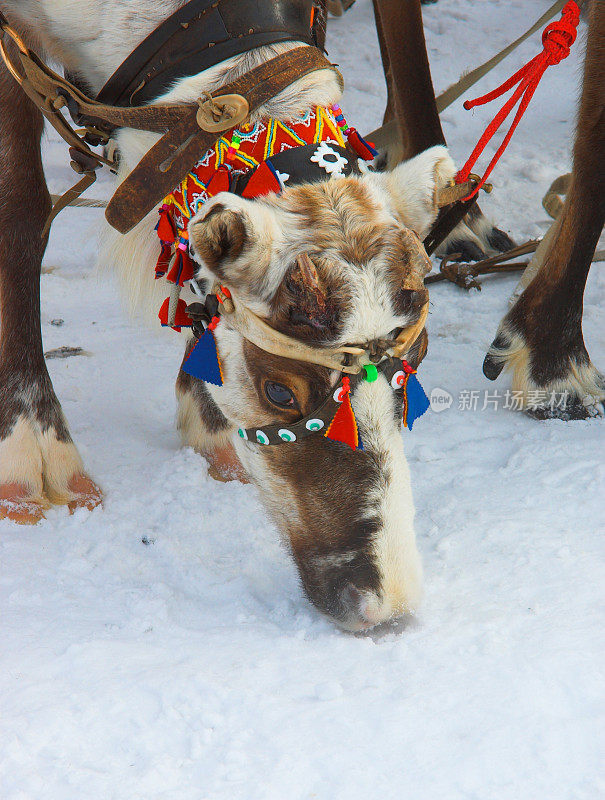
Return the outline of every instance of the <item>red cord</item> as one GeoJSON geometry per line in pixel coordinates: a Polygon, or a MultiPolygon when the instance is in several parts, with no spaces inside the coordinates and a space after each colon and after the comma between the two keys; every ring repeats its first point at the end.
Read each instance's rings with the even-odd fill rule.
{"type": "Polygon", "coordinates": [[[464,166],[460,169],[455,178],[456,183],[463,183],[468,179],[474,165],[488,143],[519,101],[519,106],[510,128],[487,168],[479,184],[465,200],[472,198],[484,184],[506,148],[532,97],[542,77],[548,66],[555,65],[567,57],[576,38],[580,10],[575,0],[569,0],[563,8],[561,19],[550,23],[544,30],[542,36],[544,50],[500,86],[480,98],[465,101],[463,105],[466,110],[488,103],[499,97],[517,84],[517,88],[488,126],[464,166]]]}

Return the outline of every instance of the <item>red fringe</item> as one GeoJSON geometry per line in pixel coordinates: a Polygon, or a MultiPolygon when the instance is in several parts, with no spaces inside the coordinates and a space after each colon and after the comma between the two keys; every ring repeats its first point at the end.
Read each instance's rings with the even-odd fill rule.
{"type": "Polygon", "coordinates": [[[186,249],[179,246],[176,251],[174,259],[166,276],[168,281],[176,285],[183,286],[186,281],[191,280],[194,276],[194,265],[186,249]]]}
{"type": "Polygon", "coordinates": [[[161,251],[156,264],[155,273],[155,278],[158,279],[165,275],[169,268],[172,254],[172,247],[169,243],[163,242],[161,244],[161,251]]]}

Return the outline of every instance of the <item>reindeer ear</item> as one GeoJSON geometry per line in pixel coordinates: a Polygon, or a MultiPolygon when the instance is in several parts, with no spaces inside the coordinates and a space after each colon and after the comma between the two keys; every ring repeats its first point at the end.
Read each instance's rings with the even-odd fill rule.
{"type": "Polygon", "coordinates": [[[188,227],[190,246],[196,261],[223,281],[227,280],[228,265],[237,259],[242,253],[248,241],[250,223],[242,209],[233,208],[220,201],[222,195],[218,195],[216,202],[209,202],[190,222],[188,227]]]}
{"type": "Polygon", "coordinates": [[[365,179],[373,181],[388,194],[391,207],[402,223],[413,230],[421,237],[426,234],[437,216],[437,194],[455,174],[455,166],[445,146],[435,146],[400,164],[392,172],[380,173],[368,173],[365,179]]]}

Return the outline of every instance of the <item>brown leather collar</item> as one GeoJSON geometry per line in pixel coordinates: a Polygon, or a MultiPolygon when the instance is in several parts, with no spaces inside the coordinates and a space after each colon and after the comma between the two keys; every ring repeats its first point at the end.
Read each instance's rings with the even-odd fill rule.
{"type": "Polygon", "coordinates": [[[313,45],[312,20],[313,0],[270,0],[266,3],[255,0],[191,0],[158,26],[127,58],[109,79],[96,98],[101,104],[119,106],[142,105],[155,99],[168,90],[177,79],[197,74],[229,58],[260,46],[286,41],[299,41],[313,45]]]}

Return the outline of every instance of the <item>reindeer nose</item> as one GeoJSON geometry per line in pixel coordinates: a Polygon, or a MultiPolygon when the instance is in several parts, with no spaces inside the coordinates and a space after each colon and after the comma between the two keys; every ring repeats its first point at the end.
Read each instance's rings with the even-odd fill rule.
{"type": "Polygon", "coordinates": [[[374,593],[361,591],[349,580],[341,590],[339,596],[340,603],[344,613],[340,623],[344,627],[350,630],[357,631],[368,629],[387,620],[391,615],[391,608],[389,603],[384,602],[374,593]]]}

